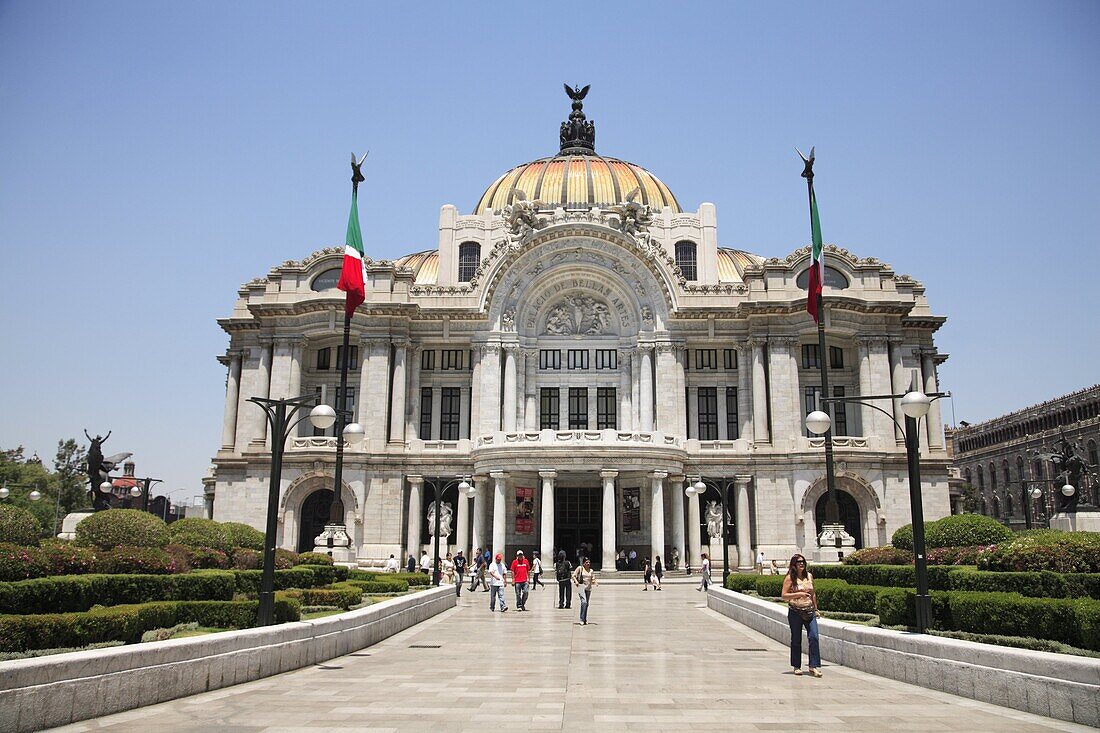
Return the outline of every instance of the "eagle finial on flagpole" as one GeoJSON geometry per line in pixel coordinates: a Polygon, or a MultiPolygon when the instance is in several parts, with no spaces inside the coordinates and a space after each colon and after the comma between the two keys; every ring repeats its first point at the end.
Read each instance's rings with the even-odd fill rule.
{"type": "Polygon", "coordinates": [[[810,152],[809,157],[803,155],[797,147],[795,148],[804,163],[805,167],[801,176],[808,179],[812,179],[814,175],[813,171],[813,167],[815,160],[815,149],[812,145],[810,152]]]}
{"type": "Polygon", "coordinates": [[[353,195],[357,195],[358,184],[366,180],[362,174],[361,167],[366,158],[369,154],[369,149],[358,161],[354,151],[351,155],[351,166],[353,170],[352,182],[353,184],[353,195]]]}

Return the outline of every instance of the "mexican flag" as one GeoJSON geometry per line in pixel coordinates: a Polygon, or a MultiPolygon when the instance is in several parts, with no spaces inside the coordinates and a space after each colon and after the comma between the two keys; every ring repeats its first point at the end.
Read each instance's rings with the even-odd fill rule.
{"type": "Polygon", "coordinates": [[[823,252],[823,243],[816,197],[811,186],[810,195],[812,242],[811,265],[809,273],[806,311],[811,314],[816,321],[820,320],[821,315],[818,310],[818,306],[824,277],[823,252]]]}
{"type": "Polygon", "coordinates": [[[346,304],[346,314],[349,318],[365,299],[364,270],[363,260],[364,252],[357,208],[357,197],[353,195],[347,231],[343,265],[341,275],[336,287],[347,293],[346,304]]]}

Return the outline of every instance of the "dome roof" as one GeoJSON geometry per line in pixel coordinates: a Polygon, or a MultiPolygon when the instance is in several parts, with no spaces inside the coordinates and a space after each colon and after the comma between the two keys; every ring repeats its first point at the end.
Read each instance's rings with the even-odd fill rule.
{"type": "Polygon", "coordinates": [[[415,277],[414,283],[418,285],[433,285],[438,283],[438,266],[439,258],[437,249],[433,249],[405,255],[395,261],[395,267],[411,269],[415,277]]]}
{"type": "Polygon", "coordinates": [[[636,188],[640,189],[636,200],[660,210],[667,206],[677,213],[682,211],[676,198],[663,182],[644,168],[622,160],[591,154],[562,154],[556,156],[543,158],[517,166],[502,175],[488,187],[478,202],[474,213],[479,214],[487,210],[498,211],[515,202],[515,191],[522,191],[528,200],[541,200],[547,208],[588,209],[594,206],[606,208],[622,202],[636,188]]]}

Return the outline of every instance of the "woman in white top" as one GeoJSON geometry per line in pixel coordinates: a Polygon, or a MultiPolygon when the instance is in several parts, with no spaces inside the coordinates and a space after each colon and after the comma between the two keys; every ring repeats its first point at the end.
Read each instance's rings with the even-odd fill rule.
{"type": "Polygon", "coordinates": [[[454,572],[455,566],[450,552],[448,552],[443,562],[443,573],[445,581],[449,584],[454,584],[454,572]]]}
{"type": "Polygon", "coordinates": [[[581,602],[580,609],[580,621],[582,625],[587,625],[588,609],[590,604],[593,587],[598,584],[595,577],[595,572],[591,567],[591,563],[590,558],[585,557],[581,566],[576,569],[573,574],[573,581],[578,587],[578,594],[581,602]]]}
{"type": "Polygon", "coordinates": [[[532,591],[540,586],[545,587],[545,585],[541,582],[540,577],[542,573],[542,565],[539,551],[535,551],[533,554],[534,557],[532,571],[532,591]]]}

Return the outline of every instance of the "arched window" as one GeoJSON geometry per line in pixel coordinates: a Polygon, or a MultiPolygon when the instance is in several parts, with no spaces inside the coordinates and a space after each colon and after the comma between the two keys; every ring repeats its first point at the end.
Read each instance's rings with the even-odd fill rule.
{"type": "Polygon", "coordinates": [[[480,244],[476,242],[462,242],[459,247],[458,281],[463,282],[470,282],[473,278],[478,266],[480,262],[480,244]]]}
{"type": "Polygon", "coordinates": [[[1011,478],[1009,464],[1006,458],[1002,463],[1003,479],[1004,486],[1007,488],[1011,483],[1011,478]]]}
{"type": "Polygon", "coordinates": [[[1098,462],[1098,453],[1096,441],[1090,439],[1087,444],[1087,454],[1089,463],[1093,466],[1097,466],[1098,462]]]}
{"type": "MultiPolygon", "coordinates": [[[[836,289],[846,289],[849,285],[846,276],[838,270],[826,265],[823,286],[830,287],[836,289]]],[[[809,271],[809,267],[800,273],[796,279],[796,283],[797,287],[803,290],[808,289],[809,271]]]]}
{"type": "Polygon", "coordinates": [[[311,282],[311,289],[316,292],[335,289],[341,274],[341,268],[332,268],[321,273],[311,282]]]}
{"type": "Polygon", "coordinates": [[[997,476],[995,466],[992,462],[989,465],[989,472],[990,486],[992,490],[996,491],[997,487],[997,476]]]}
{"type": "Polygon", "coordinates": [[[983,469],[981,465],[977,466],[977,471],[978,487],[983,490],[985,486],[984,475],[983,469]]]}
{"type": "Polygon", "coordinates": [[[1023,483],[1026,479],[1025,470],[1025,464],[1024,459],[1019,455],[1016,460],[1016,465],[1019,482],[1023,483]]]}
{"type": "Polygon", "coordinates": [[[676,263],[685,279],[689,281],[697,281],[697,248],[695,242],[685,241],[676,242],[675,249],[675,255],[676,263]]]}
{"type": "Polygon", "coordinates": [[[1012,517],[1014,513],[1013,499],[1011,494],[1007,494],[1005,499],[1006,515],[1008,517],[1012,517]]]}
{"type": "Polygon", "coordinates": [[[1043,471],[1043,463],[1039,460],[1034,460],[1032,468],[1032,479],[1043,479],[1044,476],[1043,471]]]}
{"type": "Polygon", "coordinates": [[[968,467],[965,472],[965,480],[967,484],[973,484],[971,471],[968,467]]]}
{"type": "Polygon", "coordinates": [[[1000,502],[997,496],[995,494],[992,498],[993,517],[1001,517],[1001,509],[1000,502]]]}

